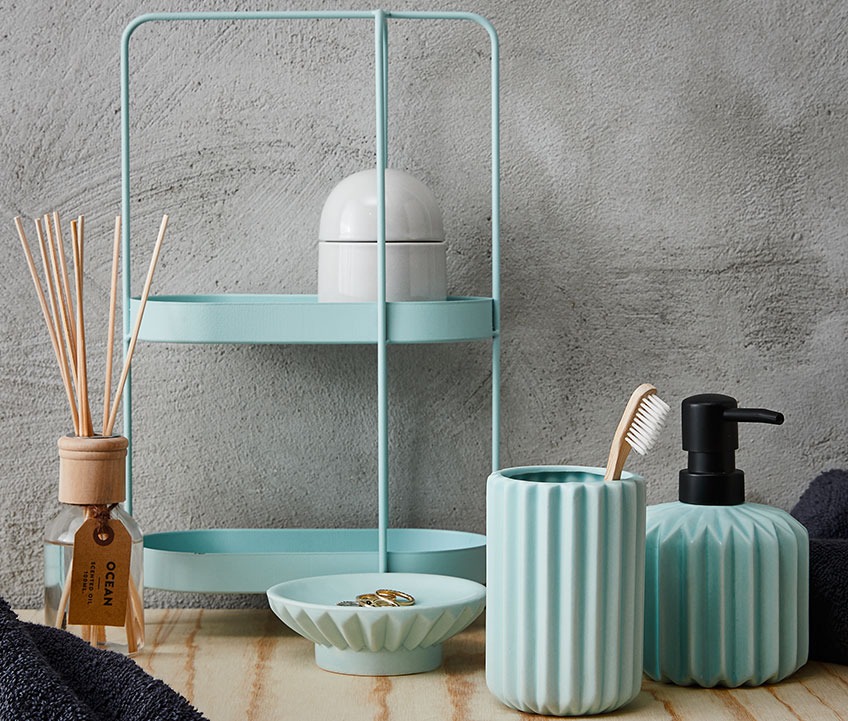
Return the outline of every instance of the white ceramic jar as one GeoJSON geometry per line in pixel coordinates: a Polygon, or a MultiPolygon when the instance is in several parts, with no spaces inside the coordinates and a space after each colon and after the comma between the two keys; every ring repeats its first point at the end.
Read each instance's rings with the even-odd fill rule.
{"type": "MultiPolygon", "coordinates": [[[[402,171],[386,168],[385,175],[386,222],[386,297],[388,301],[422,301],[445,300],[447,293],[446,266],[446,247],[442,215],[433,193],[421,181],[402,171]]],[[[322,210],[319,235],[318,299],[323,302],[375,302],[377,295],[377,185],[376,169],[369,169],[346,177],[331,191],[322,210]]]]}

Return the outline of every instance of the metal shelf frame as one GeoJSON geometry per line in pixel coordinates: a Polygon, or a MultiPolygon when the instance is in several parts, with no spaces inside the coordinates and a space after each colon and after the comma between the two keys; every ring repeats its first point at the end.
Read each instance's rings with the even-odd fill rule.
{"type": "MultiPolygon", "coordinates": [[[[389,335],[390,307],[403,304],[387,303],[386,296],[385,174],[388,146],[388,124],[389,20],[474,22],[489,35],[491,54],[491,334],[492,429],[491,448],[492,470],[499,468],[500,384],[500,311],[501,299],[500,276],[500,224],[499,45],[496,31],[487,19],[477,14],[461,12],[400,12],[377,9],[371,11],[172,12],[145,14],[134,19],[124,30],[121,47],[122,248],[123,342],[125,358],[137,306],[131,294],[130,241],[131,237],[130,134],[130,40],[137,29],[148,23],[207,21],[242,22],[263,22],[293,20],[356,20],[373,22],[374,28],[376,151],[378,211],[377,218],[377,300],[375,304],[355,304],[372,306],[376,325],[374,336],[363,341],[375,344],[377,349],[378,497],[378,556],[380,573],[390,571],[388,545],[389,507],[388,386],[387,347],[392,341],[389,335]]],[[[130,442],[127,460],[127,509],[131,514],[133,494],[132,458],[132,377],[130,373],[123,396],[123,429],[130,442]]],[[[397,342],[434,342],[424,337],[417,341],[414,329],[397,342]]],[[[261,340],[246,338],[231,342],[291,342],[286,340],[261,340]]],[[[352,342],[341,335],[336,343],[352,342]]],[[[334,342],[331,338],[318,342],[334,342]]]]}

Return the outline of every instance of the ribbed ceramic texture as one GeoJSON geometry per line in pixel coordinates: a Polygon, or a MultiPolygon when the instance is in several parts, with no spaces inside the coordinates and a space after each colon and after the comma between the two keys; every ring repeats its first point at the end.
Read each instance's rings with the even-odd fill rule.
{"type": "Polygon", "coordinates": [[[487,573],[486,676],[488,687],[503,703],[520,710],[549,715],[579,715],[607,712],[630,702],[640,691],[642,672],[642,637],[644,584],[645,481],[628,473],[623,481],[603,482],[603,469],[565,466],[508,469],[491,474],[487,484],[487,573]]]}
{"type": "Polygon", "coordinates": [[[271,607],[284,623],[301,635],[317,644],[345,650],[376,652],[406,650],[439,644],[467,627],[483,610],[486,601],[481,598],[467,605],[445,608],[418,608],[412,611],[370,609],[354,611],[348,608],[330,608],[304,607],[281,601],[271,607]]]}
{"type": "Polygon", "coordinates": [[[362,675],[398,675],[432,670],[441,663],[443,642],[468,626],[482,611],[486,602],[486,587],[466,579],[440,575],[415,573],[360,573],[302,578],[278,584],[267,591],[270,606],[276,615],[293,630],[316,644],[316,661],[321,668],[340,673],[362,675]],[[338,601],[353,599],[359,594],[372,592],[379,588],[395,589],[413,595],[414,605],[395,608],[376,608],[336,605],[338,601]]]}
{"type": "Polygon", "coordinates": [[[645,671],[651,678],[681,685],[724,686],[756,685],[778,681],[788,676],[808,660],[808,537],[804,527],[781,509],[750,503],[733,506],[701,506],[674,502],[647,508],[645,671]]]}

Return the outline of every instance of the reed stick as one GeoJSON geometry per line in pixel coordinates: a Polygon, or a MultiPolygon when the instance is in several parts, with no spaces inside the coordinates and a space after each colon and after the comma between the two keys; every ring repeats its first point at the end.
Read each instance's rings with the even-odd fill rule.
{"type": "Polygon", "coordinates": [[[37,297],[57,362],[59,365],[64,387],[74,423],[75,433],[77,429],[76,420],[77,416],[73,392],[66,369],[64,371],[59,350],[59,343],[50,319],[50,315],[44,293],[24,229],[21,218],[17,216],[14,221],[23,249],[25,257],[35,288],[37,297]]]}
{"type": "Polygon", "coordinates": [[[121,216],[116,216],[113,246],[112,266],[107,340],[103,419],[102,427],[104,434],[108,422],[111,391],[113,357],[117,292],[118,268],[120,251],[121,231],[121,216]]]}
{"type": "Polygon", "coordinates": [[[73,565],[73,559],[69,563],[64,586],[58,607],[54,626],[57,628],[63,628],[66,612],[66,608],[68,604],[71,590],[71,585],[73,565]]]}
{"type": "Polygon", "coordinates": [[[56,323],[57,340],[64,353],[63,359],[60,363],[60,371],[71,383],[71,379],[76,379],[75,343],[71,343],[67,319],[69,311],[65,303],[58,271],[56,247],[50,224],[49,217],[46,213],[43,217],[44,228],[46,235],[56,301],[58,306],[58,316],[56,323]]]}
{"type": "Polygon", "coordinates": [[[71,354],[72,358],[76,356],[75,342],[76,336],[75,321],[70,291],[63,236],[59,213],[56,211],[53,212],[53,223],[55,231],[55,238],[60,264],[62,289],[65,301],[65,306],[68,312],[69,335],[69,339],[72,343],[73,352],[71,354]]]}
{"type": "Polygon", "coordinates": [[[71,222],[74,262],[76,301],[77,363],[77,385],[79,412],[79,421],[80,431],[78,435],[89,436],[93,435],[88,397],[84,316],[83,305],[83,250],[82,237],[83,229],[79,222],[82,216],[78,220],[71,222]]]}
{"type": "MultiPolygon", "coordinates": [[[[81,403],[84,408],[85,425],[83,427],[83,432],[90,436],[94,436],[88,389],[87,360],[87,356],[85,344],[85,332],[83,318],[83,313],[81,308],[80,313],[80,325],[83,326],[81,331],[82,345],[82,350],[78,349],[78,353],[81,357],[83,388],[81,403]]],[[[78,218],[78,228],[80,293],[80,305],[82,308],[82,291],[84,283],[84,269],[85,265],[84,242],[84,216],[80,215],[78,218]]]]}
{"type": "Polygon", "coordinates": [[[74,332],[74,343],[71,336],[72,328],[70,317],[72,307],[66,293],[61,262],[65,258],[58,259],[58,240],[51,225],[50,216],[45,213],[43,220],[49,250],[54,283],[60,312],[62,335],[65,341],[67,354],[71,368],[71,375],[76,375],[76,368],[75,329],[74,332]]]}
{"type": "Polygon", "coordinates": [[[127,603],[125,621],[125,627],[127,642],[127,650],[129,654],[137,653],[138,647],[138,641],[136,633],[132,606],[128,599],[127,603]]]}
{"type": "Polygon", "coordinates": [[[128,375],[142,320],[149,294],[156,265],[167,226],[169,217],[167,214],[163,216],[147,275],[135,323],[129,343],[120,379],[116,389],[116,393],[109,417],[102,433],[106,436],[111,435],[125,382],[128,375]]]}
{"type": "Polygon", "coordinates": [[[144,624],[144,607],[140,592],[131,574],[129,580],[129,594],[128,603],[132,606],[134,621],[136,627],[138,642],[144,644],[145,629],[144,624]]]}
{"type": "MultiPolygon", "coordinates": [[[[46,246],[44,234],[40,219],[35,219],[35,224],[38,243],[44,273],[45,283],[47,290],[47,297],[49,301],[48,307],[51,312],[49,322],[50,328],[54,336],[59,341],[59,330],[58,310],[56,298],[50,271],[49,256],[46,246]]],[[[63,350],[62,344],[59,342],[58,347],[60,354],[63,350]]]]}

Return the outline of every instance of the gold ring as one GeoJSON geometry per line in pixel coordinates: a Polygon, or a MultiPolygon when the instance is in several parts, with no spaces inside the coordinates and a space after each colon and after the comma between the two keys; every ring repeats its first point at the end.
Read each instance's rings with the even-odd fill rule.
{"type": "Polygon", "coordinates": [[[401,591],[390,589],[379,589],[375,592],[377,596],[393,601],[399,606],[410,606],[415,604],[415,598],[409,594],[401,591]]]}
{"type": "Polygon", "coordinates": [[[368,607],[397,607],[399,604],[393,600],[376,594],[370,593],[366,594],[357,595],[356,600],[359,606],[368,607]]]}

